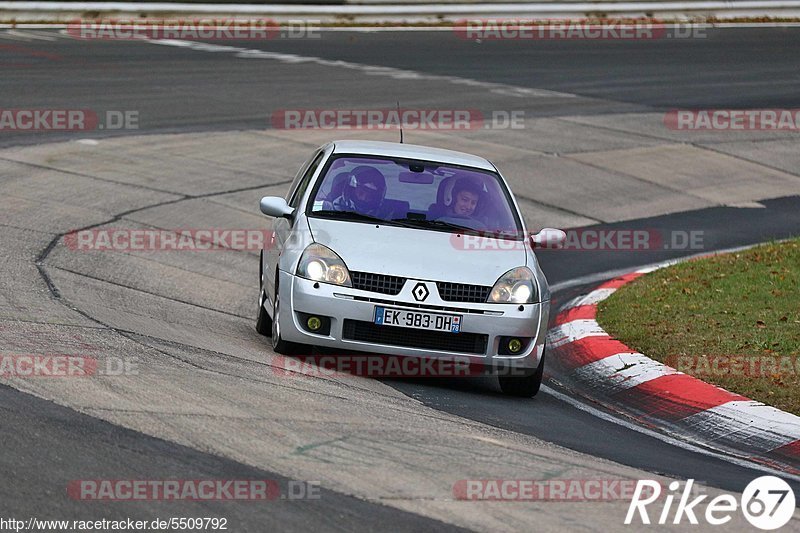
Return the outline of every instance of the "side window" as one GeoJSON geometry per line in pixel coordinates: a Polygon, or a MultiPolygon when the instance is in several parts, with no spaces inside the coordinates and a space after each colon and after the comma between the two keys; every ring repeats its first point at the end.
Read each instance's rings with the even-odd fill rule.
{"type": "Polygon", "coordinates": [[[289,201],[289,205],[296,208],[308,187],[312,177],[318,168],[323,158],[324,153],[320,152],[308,168],[302,178],[297,187],[293,192],[290,200],[289,201]]]}

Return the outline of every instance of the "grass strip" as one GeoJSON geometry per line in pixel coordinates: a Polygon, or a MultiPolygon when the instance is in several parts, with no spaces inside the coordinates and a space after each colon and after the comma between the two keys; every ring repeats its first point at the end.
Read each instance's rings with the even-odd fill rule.
{"type": "Polygon", "coordinates": [[[800,239],[777,243],[769,243],[745,251],[685,262],[650,273],[621,288],[599,305],[598,322],[611,335],[635,350],[687,373],[731,391],[800,415],[800,239]]]}

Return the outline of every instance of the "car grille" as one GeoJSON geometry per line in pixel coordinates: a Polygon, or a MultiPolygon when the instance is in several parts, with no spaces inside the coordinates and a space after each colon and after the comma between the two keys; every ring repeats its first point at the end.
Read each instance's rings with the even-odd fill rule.
{"type": "Polygon", "coordinates": [[[350,271],[351,277],[354,288],[361,290],[393,295],[399,294],[406,282],[405,278],[395,276],[371,273],[350,271]]]}
{"type": "Polygon", "coordinates": [[[489,335],[472,333],[449,333],[391,326],[376,325],[370,322],[345,319],[343,326],[343,339],[406,347],[443,351],[478,354],[485,354],[489,335]]]}
{"type": "MultiPolygon", "coordinates": [[[[354,296],[353,300],[381,304],[392,306],[408,307],[432,311],[442,311],[450,313],[469,314],[487,314],[486,310],[460,307],[441,306],[390,300],[380,298],[359,296],[354,296]]],[[[491,313],[502,317],[503,311],[491,313]]]]}
{"type": "Polygon", "coordinates": [[[448,282],[436,282],[437,288],[441,299],[445,301],[460,302],[481,303],[486,302],[492,287],[448,282]]]}

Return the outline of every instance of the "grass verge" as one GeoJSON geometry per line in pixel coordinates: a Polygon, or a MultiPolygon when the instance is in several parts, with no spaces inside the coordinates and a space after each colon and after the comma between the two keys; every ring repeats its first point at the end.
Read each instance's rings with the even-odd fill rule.
{"type": "Polygon", "coordinates": [[[650,273],[621,288],[599,305],[598,322],[607,332],[635,350],[703,380],[748,397],[800,415],[800,239],[779,243],[770,243],[746,251],[686,262],[650,273]]]}

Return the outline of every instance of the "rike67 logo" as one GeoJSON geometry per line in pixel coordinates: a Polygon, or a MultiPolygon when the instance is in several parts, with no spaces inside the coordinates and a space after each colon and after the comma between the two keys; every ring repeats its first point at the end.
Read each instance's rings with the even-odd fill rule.
{"type": "MultiPolygon", "coordinates": [[[[762,476],[750,482],[742,493],[740,502],[731,494],[721,494],[706,503],[704,517],[706,523],[713,525],[723,525],[729,523],[739,509],[748,522],[756,528],[767,531],[775,530],[784,526],[791,520],[795,510],[795,495],[790,485],[780,478],[772,476],[762,476]]],[[[690,500],[694,481],[690,479],[686,483],[673,512],[673,504],[681,484],[677,481],[670,483],[668,487],[671,493],[662,498],[661,485],[655,481],[639,479],[624,522],[627,526],[634,523],[637,513],[639,522],[647,525],[651,524],[651,517],[648,513],[648,506],[658,501],[663,501],[663,507],[653,515],[653,522],[662,525],[669,524],[681,524],[684,518],[692,525],[697,525],[699,510],[694,509],[706,499],[709,495],[702,495],[690,500]]]]}

